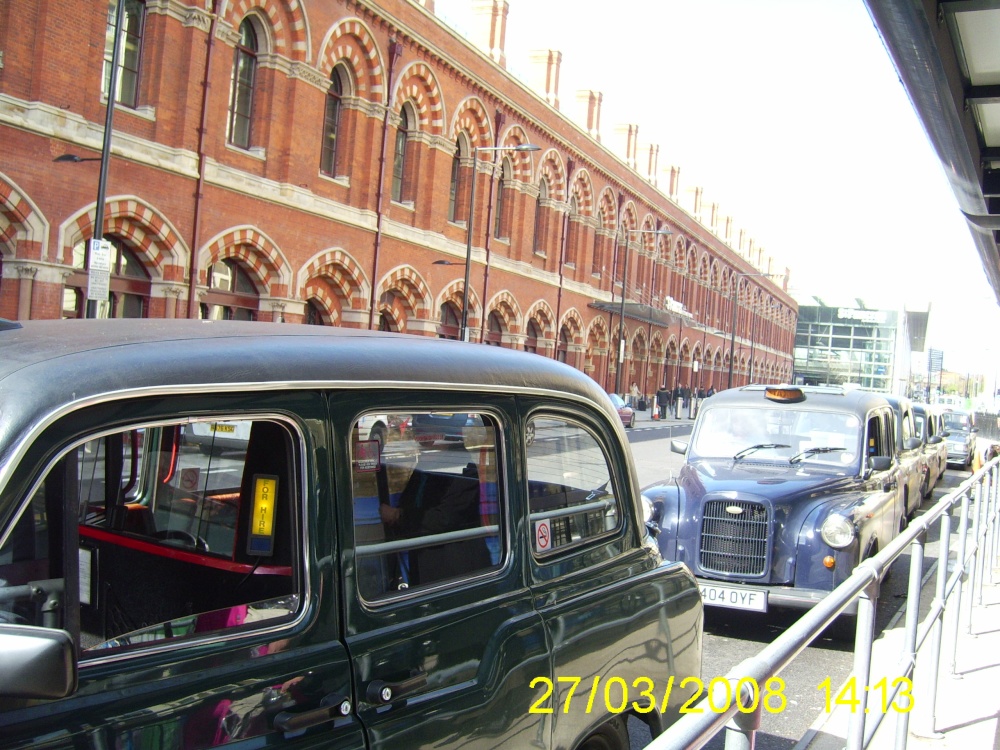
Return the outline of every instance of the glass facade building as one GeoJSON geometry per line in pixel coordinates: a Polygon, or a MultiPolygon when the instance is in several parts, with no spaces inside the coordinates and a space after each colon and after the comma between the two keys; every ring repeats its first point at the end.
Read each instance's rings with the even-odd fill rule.
{"type": "Polygon", "coordinates": [[[887,393],[903,393],[909,376],[908,367],[904,365],[901,372],[896,372],[895,362],[909,363],[909,342],[906,333],[906,316],[895,311],[842,307],[800,305],[794,348],[794,382],[801,384],[850,384],[869,390],[887,393]]]}

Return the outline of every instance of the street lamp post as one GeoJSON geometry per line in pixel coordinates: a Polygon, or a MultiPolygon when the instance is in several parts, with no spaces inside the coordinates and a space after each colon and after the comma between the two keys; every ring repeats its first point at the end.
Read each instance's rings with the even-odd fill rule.
{"type": "Polygon", "coordinates": [[[466,256],[463,292],[463,301],[460,334],[462,341],[469,341],[468,323],[469,301],[468,290],[470,282],[471,261],[473,240],[473,227],[477,177],[478,157],[478,152],[499,152],[503,151],[524,152],[538,151],[541,147],[531,144],[520,144],[516,146],[473,147],[472,181],[469,205],[466,256]]]}
{"type": "Polygon", "coordinates": [[[730,335],[729,362],[727,388],[732,388],[733,372],[733,363],[735,344],[735,335],[737,319],[738,298],[737,294],[739,283],[739,279],[753,277],[765,277],[772,278],[781,276],[781,274],[759,273],[736,273],[734,277],[732,295],[732,322],[730,335]]]}
{"type": "Polygon", "coordinates": [[[106,291],[109,273],[105,266],[106,252],[99,269],[94,264],[95,257],[103,240],[104,207],[111,146],[113,118],[119,73],[119,63],[121,55],[121,31],[124,13],[124,0],[117,0],[116,4],[110,76],[102,144],[102,152],[100,157],[82,157],[72,154],[63,154],[53,161],[76,163],[86,161],[100,161],[95,217],[91,241],[85,246],[84,266],[88,272],[88,289],[84,312],[85,317],[96,317],[96,307],[93,303],[98,296],[98,290],[103,294],[104,302],[108,299],[106,291]],[[98,272],[103,276],[102,283],[95,283],[98,272]]]}
{"type": "Polygon", "coordinates": [[[652,234],[660,236],[667,236],[672,235],[672,230],[658,228],[653,230],[626,229],[625,245],[623,250],[624,256],[622,286],[622,293],[620,305],[619,335],[618,342],[618,365],[616,369],[616,383],[615,390],[617,394],[622,394],[622,384],[621,380],[624,363],[625,346],[624,337],[624,318],[626,294],[628,267],[628,233],[643,234],[652,234]]]}

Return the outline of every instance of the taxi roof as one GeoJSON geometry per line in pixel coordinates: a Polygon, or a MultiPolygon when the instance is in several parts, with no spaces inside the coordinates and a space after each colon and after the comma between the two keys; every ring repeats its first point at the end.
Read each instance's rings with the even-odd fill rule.
{"type": "Polygon", "coordinates": [[[820,411],[849,412],[864,416],[873,408],[890,405],[883,394],[857,389],[834,386],[780,385],[754,384],[746,386],[720,391],[705,402],[704,408],[724,406],[734,407],[747,406],[774,408],[806,409],[820,411]],[[769,399],[766,394],[768,388],[776,388],[801,391],[804,396],[803,400],[782,402],[769,399]]]}
{"type": "Polygon", "coordinates": [[[325,387],[352,388],[438,388],[450,390],[557,393],[599,404],[614,424],[619,420],[606,393],[586,374],[547,357],[498,347],[481,346],[420,336],[318,326],[253,322],[149,319],[101,320],[28,321],[0,328],[0,455],[14,434],[41,417],[68,404],[103,398],[110,394],[154,394],[200,387],[253,389],[264,384],[294,388],[325,387]]]}

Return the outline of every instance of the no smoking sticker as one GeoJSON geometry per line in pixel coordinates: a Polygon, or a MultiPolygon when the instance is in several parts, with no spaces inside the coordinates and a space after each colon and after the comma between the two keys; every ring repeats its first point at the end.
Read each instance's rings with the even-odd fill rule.
{"type": "Polygon", "coordinates": [[[182,469],[180,475],[180,483],[183,490],[190,492],[197,490],[199,483],[199,475],[200,471],[197,467],[182,469]]]}
{"type": "Polygon", "coordinates": [[[535,538],[536,550],[540,552],[551,550],[551,534],[550,521],[546,519],[535,522],[535,538]]]}

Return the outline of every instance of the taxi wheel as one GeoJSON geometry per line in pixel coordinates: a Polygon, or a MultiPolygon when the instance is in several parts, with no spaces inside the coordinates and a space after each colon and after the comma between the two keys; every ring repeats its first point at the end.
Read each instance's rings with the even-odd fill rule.
{"type": "Polygon", "coordinates": [[[381,452],[385,445],[386,441],[386,430],[384,426],[379,424],[372,428],[370,435],[371,439],[376,441],[379,446],[379,451],[381,452]]]}
{"type": "Polygon", "coordinates": [[[578,750],[628,750],[629,746],[628,732],[623,718],[616,716],[600,727],[590,735],[579,745],[578,750]]]}

